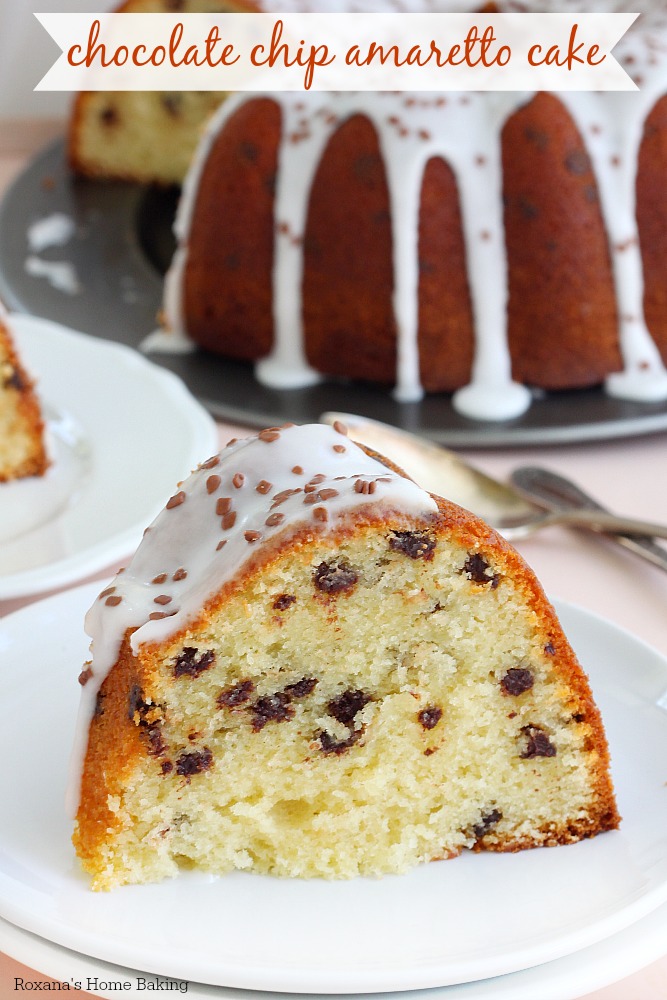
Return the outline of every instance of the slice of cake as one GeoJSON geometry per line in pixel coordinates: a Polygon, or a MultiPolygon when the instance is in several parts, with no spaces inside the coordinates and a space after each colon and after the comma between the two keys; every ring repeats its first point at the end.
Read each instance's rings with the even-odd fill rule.
{"type": "Polygon", "coordinates": [[[79,802],[73,843],[97,890],[175,875],[182,864],[220,874],[237,868],[292,877],[346,877],[404,871],[421,862],[454,856],[463,849],[508,851],[573,842],[618,826],[603,726],[584,675],[537,580],[518,554],[490,528],[468,512],[425,492],[396,469],[348,440],[342,427],[288,425],[237,442],[202,464],[166,503],[127,568],[102,592],[86,618],[93,656],[80,675],[83,697],[71,792],[79,802]]]}
{"type": "MultiPolygon", "coordinates": [[[[88,176],[164,184],[181,184],[204,125],[226,96],[224,92],[162,92],[124,91],[120,92],[83,92],[77,95],[70,122],[68,145],[69,162],[74,172],[88,176]]],[[[253,4],[244,0],[127,0],[116,9],[118,13],[158,13],[177,14],[200,13],[237,13],[254,9],[253,4]]]]}
{"type": "Polygon", "coordinates": [[[44,428],[39,403],[36,396],[33,383],[20,361],[18,353],[6,323],[0,314],[0,482],[36,475],[42,475],[49,465],[44,443],[44,428]]]}

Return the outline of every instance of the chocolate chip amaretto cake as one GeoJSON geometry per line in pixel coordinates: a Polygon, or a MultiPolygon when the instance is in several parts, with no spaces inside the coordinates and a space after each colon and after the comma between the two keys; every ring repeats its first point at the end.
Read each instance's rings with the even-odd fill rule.
{"type": "Polygon", "coordinates": [[[537,580],[518,554],[490,528],[461,508],[435,497],[347,439],[341,427],[313,426],[272,428],[233,444],[201,465],[168,501],[125,570],[100,595],[87,617],[93,656],[81,674],[83,696],[73,789],[81,789],[73,843],[95,889],[174,876],[182,865],[219,873],[240,869],[291,877],[346,877],[404,871],[422,862],[453,856],[465,848],[507,851],[572,842],[618,826],[602,722],[583,673],[537,580]]]}

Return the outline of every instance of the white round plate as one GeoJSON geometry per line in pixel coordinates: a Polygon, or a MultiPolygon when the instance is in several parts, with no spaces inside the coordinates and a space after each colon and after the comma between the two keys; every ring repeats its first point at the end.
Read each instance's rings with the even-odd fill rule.
{"type": "Polygon", "coordinates": [[[13,314],[9,322],[21,356],[36,381],[47,424],[47,437],[52,463],[45,476],[0,484],[0,599],[28,595],[59,587],[91,574],[128,555],[140,541],[144,529],[158,513],[175,484],[218,447],[215,423],[178,378],[149,362],[132,349],[80,334],[45,319],[13,314]]]}
{"type": "Polygon", "coordinates": [[[215,985],[274,991],[340,993],[403,990],[459,984],[511,973],[570,955],[623,930],[667,902],[667,792],[664,763],[667,758],[667,660],[629,634],[571,605],[559,605],[562,621],[589,674],[606,725],[614,762],[614,776],[623,823],[620,830],[574,845],[508,855],[467,853],[447,863],[425,865],[404,876],[339,882],[283,880],[242,873],[216,878],[190,872],[158,885],[130,886],[108,893],[91,893],[69,845],[70,826],[63,809],[67,764],[78,699],[76,678],[88,646],[80,624],[99,587],[85,586],[24,609],[0,621],[3,670],[0,679],[0,759],[8,763],[0,771],[0,917],[63,946],[101,960],[170,977],[215,985]]]}

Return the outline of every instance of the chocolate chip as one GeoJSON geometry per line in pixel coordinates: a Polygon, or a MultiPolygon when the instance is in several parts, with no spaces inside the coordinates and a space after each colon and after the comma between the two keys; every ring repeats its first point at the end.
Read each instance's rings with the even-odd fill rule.
{"type": "Polygon", "coordinates": [[[550,656],[555,654],[555,649],[554,645],[550,642],[549,642],[545,645],[544,650],[545,654],[550,655],[550,656]]]}
{"type": "Polygon", "coordinates": [[[198,774],[209,769],[212,763],[212,756],[211,751],[207,748],[204,749],[181,754],[176,762],[176,770],[179,775],[187,777],[198,774]]]}
{"type": "Polygon", "coordinates": [[[104,713],[104,704],[105,696],[103,692],[99,691],[96,696],[95,705],[93,716],[95,718],[101,717],[104,713]]]}
{"type": "Polygon", "coordinates": [[[529,759],[537,757],[551,757],[556,756],[557,752],[556,748],[551,742],[547,734],[541,727],[533,725],[522,726],[521,732],[525,735],[527,741],[525,749],[519,756],[523,759],[529,759]]]}
{"type": "Polygon", "coordinates": [[[461,572],[465,573],[471,581],[480,584],[491,584],[491,589],[495,589],[498,585],[500,580],[500,575],[492,572],[488,576],[486,571],[489,569],[489,564],[485,558],[479,553],[472,553],[468,555],[461,572]]]}
{"type": "Polygon", "coordinates": [[[142,737],[148,741],[148,752],[155,756],[159,756],[165,752],[167,748],[161,733],[161,706],[150,704],[145,701],[143,691],[139,684],[134,684],[130,690],[128,697],[128,718],[139,727],[142,737]]]}
{"type": "Polygon", "coordinates": [[[255,689],[254,683],[250,680],[246,679],[229,688],[224,690],[218,695],[217,702],[218,707],[223,708],[232,708],[242,704],[248,701],[255,689]]]}
{"type": "Polygon", "coordinates": [[[478,840],[485,836],[489,831],[499,823],[502,818],[502,814],[499,810],[494,808],[489,812],[482,815],[480,822],[473,826],[472,832],[478,840]]]}
{"type": "Polygon", "coordinates": [[[142,731],[148,741],[149,747],[149,753],[155,756],[160,756],[166,751],[167,747],[166,743],[163,738],[160,724],[157,722],[145,726],[147,727],[142,731]]]}
{"type": "Polygon", "coordinates": [[[436,544],[435,539],[426,533],[419,531],[400,531],[393,534],[389,539],[389,545],[391,549],[407,556],[413,559],[424,559],[429,561],[433,558],[433,554],[436,544]]]}
{"type": "Polygon", "coordinates": [[[280,594],[273,602],[272,607],[274,610],[283,611],[285,610],[295,603],[297,599],[296,596],[287,594],[280,594]]]}
{"type": "Polygon", "coordinates": [[[99,116],[100,120],[104,126],[112,126],[116,125],[119,119],[119,116],[115,108],[111,106],[107,106],[100,111],[99,116]]]}
{"type": "Polygon", "coordinates": [[[174,662],[174,676],[178,677],[186,675],[192,677],[196,677],[206,670],[211,667],[215,660],[215,654],[213,650],[207,650],[200,654],[196,647],[184,647],[182,651],[174,662]]]}
{"type": "Polygon", "coordinates": [[[22,378],[20,373],[16,368],[10,367],[9,374],[4,378],[3,383],[4,388],[10,389],[11,388],[20,392],[26,387],[26,383],[22,378]]]}
{"type": "Polygon", "coordinates": [[[173,763],[169,760],[164,760],[161,764],[161,772],[164,776],[169,773],[173,770],[173,763]]]}
{"type": "Polygon", "coordinates": [[[289,697],[299,699],[307,696],[311,694],[318,682],[316,678],[305,677],[300,680],[292,684],[288,685],[284,688],[284,693],[289,697]]]}
{"type": "Polygon", "coordinates": [[[517,696],[531,689],[534,684],[534,678],[532,672],[528,669],[515,667],[508,669],[506,673],[500,680],[500,685],[506,695],[517,696]]]}
{"type": "Polygon", "coordinates": [[[438,706],[427,706],[418,713],[417,718],[422,727],[426,730],[432,730],[439,722],[443,714],[443,710],[438,706]]]}
{"type": "Polygon", "coordinates": [[[338,721],[347,725],[352,722],[357,714],[372,700],[371,696],[360,690],[349,690],[329,702],[327,706],[328,713],[338,721]]]}
{"type": "Polygon", "coordinates": [[[313,575],[313,581],[316,588],[320,591],[327,594],[335,594],[351,591],[357,583],[359,578],[357,571],[344,561],[335,561],[323,562],[318,566],[313,575]]]}
{"type": "Polygon", "coordinates": [[[580,175],[587,173],[590,169],[590,163],[588,155],[583,149],[573,151],[566,155],[564,162],[566,168],[571,174],[580,175]]]}
{"type": "Polygon", "coordinates": [[[322,751],[326,754],[341,754],[354,745],[360,738],[362,734],[362,730],[352,730],[347,738],[343,740],[337,740],[329,733],[325,731],[321,731],[317,736],[322,751]]]}
{"type": "Polygon", "coordinates": [[[290,706],[290,696],[281,691],[277,693],[259,698],[250,708],[253,716],[252,723],[253,731],[258,732],[265,727],[269,721],[281,722],[286,721],[292,718],[295,710],[290,706]]]}
{"type": "Polygon", "coordinates": [[[182,94],[164,93],[160,95],[160,100],[167,113],[173,118],[179,118],[182,110],[182,94]]]}

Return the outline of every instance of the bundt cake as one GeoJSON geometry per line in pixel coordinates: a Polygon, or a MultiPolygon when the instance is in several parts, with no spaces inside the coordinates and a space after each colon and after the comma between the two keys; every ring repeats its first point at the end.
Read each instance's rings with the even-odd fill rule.
{"type": "Polygon", "coordinates": [[[390,464],[349,441],[342,427],[286,425],[234,443],[199,466],[166,503],[125,570],[98,596],[86,619],[93,654],[80,675],[83,697],[70,787],[76,850],[96,889],[159,880],[186,866],[220,874],[236,868],[289,877],[337,877],[402,872],[424,861],[453,857],[464,849],[502,851],[565,844],[618,827],[604,729],[585,677],[539,584],[519,555],[496,533],[468,512],[423,491],[390,464]]]}
{"type": "MultiPolygon", "coordinates": [[[[68,141],[68,156],[71,167],[78,174],[91,177],[120,179],[169,185],[181,184],[206,121],[225,97],[225,93],[188,91],[168,92],[147,91],[95,92],[84,91],[76,96],[70,122],[68,141]]],[[[253,4],[244,0],[127,0],[116,9],[120,13],[235,13],[253,9],[253,4]]]]}
{"type": "Polygon", "coordinates": [[[44,441],[44,427],[40,407],[32,381],[21,362],[7,323],[7,316],[0,312],[0,483],[29,476],[43,475],[49,464],[44,441]]]}
{"type": "MultiPolygon", "coordinates": [[[[663,194],[667,178],[667,18],[663,1],[642,15],[614,52],[642,89],[627,93],[370,93],[236,94],[214,115],[187,177],[176,224],[177,249],[166,283],[165,312],[172,345],[192,343],[230,358],[254,361],[258,380],[272,387],[295,388],[315,383],[323,376],[393,385],[399,401],[416,401],[426,392],[454,392],[454,407],[472,419],[514,419],[528,408],[532,391],[573,389],[602,384],[615,396],[656,402],[667,398],[667,211],[663,194]]],[[[453,4],[413,0],[405,9],[451,9],[453,4]]],[[[591,7],[564,1],[523,6],[567,10],[591,7]]]]}

